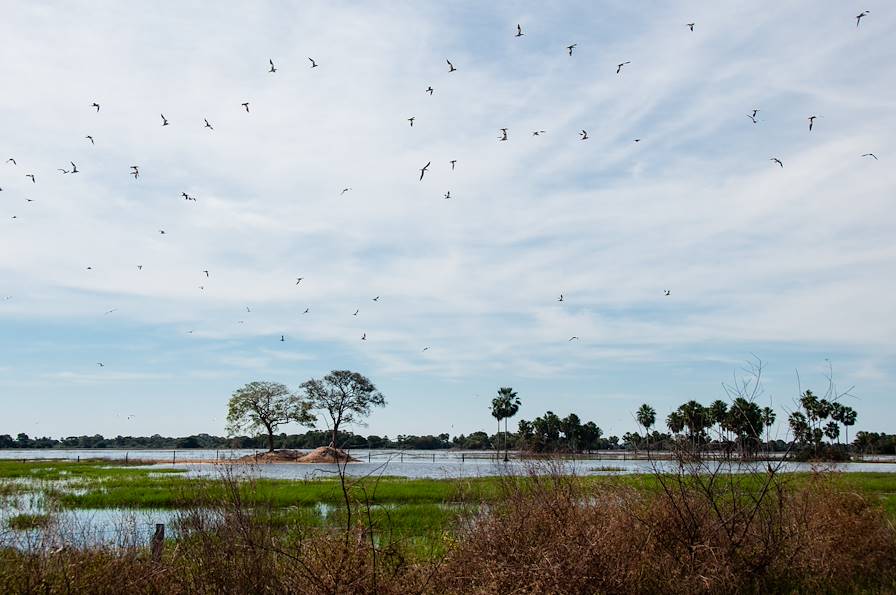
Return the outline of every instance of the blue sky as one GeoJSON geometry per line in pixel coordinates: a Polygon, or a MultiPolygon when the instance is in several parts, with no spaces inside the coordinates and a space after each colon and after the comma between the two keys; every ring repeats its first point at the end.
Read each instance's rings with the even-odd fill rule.
{"type": "Polygon", "coordinates": [[[293,386],[334,369],[355,369],[369,376],[389,399],[362,433],[460,433],[493,426],[487,404],[499,386],[512,385],[524,400],[520,417],[573,411],[618,435],[635,428],[631,413],[642,402],[652,403],[662,417],[684,400],[724,398],[723,386],[755,353],[765,364],[763,403],[787,411],[801,386],[824,391],[831,368],[838,388],[853,386],[860,429],[894,431],[892,399],[896,366],[894,167],[895,18],[885,2],[801,3],[732,6],[727,3],[363,3],[170,3],[160,8],[108,2],[73,5],[20,3],[4,12],[0,143],[0,185],[0,356],[0,432],[48,435],[222,433],[227,397],[251,380],[274,380],[293,386]],[[509,128],[509,142],[498,142],[499,128],[509,128]],[[854,16],[871,10],[857,29],[854,16]],[[61,174],[74,161],[80,173],[61,174]]]}

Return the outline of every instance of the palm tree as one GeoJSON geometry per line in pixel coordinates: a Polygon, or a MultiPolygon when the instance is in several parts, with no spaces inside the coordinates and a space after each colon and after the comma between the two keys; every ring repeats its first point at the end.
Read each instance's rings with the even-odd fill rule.
{"type": "Polygon", "coordinates": [[[839,425],[836,421],[832,421],[824,426],[824,433],[826,437],[833,441],[839,438],[840,430],[839,425]]]}
{"type": "Polygon", "coordinates": [[[649,404],[642,404],[636,413],[636,417],[638,424],[644,427],[647,443],[648,457],[649,455],[649,439],[650,435],[649,431],[656,421],[656,411],[649,404]]]}
{"type": "Polygon", "coordinates": [[[776,419],[776,414],[772,408],[767,406],[762,409],[761,412],[762,422],[766,429],[766,446],[768,450],[770,440],[769,436],[770,428],[774,423],[776,419]]]}
{"type": "MultiPolygon", "coordinates": [[[[498,425],[498,436],[500,437],[501,429],[501,421],[506,419],[516,414],[520,406],[520,402],[515,392],[509,387],[501,387],[498,391],[498,396],[492,399],[491,415],[496,418],[498,425]]],[[[496,443],[496,451],[500,454],[500,445],[496,443]]],[[[505,446],[506,444],[506,422],[505,424],[505,446]]],[[[505,462],[508,460],[506,452],[505,453],[505,462]]]]}
{"type": "Polygon", "coordinates": [[[844,426],[846,434],[846,447],[848,452],[849,447],[848,430],[850,426],[855,425],[857,418],[857,412],[852,408],[844,405],[841,415],[841,422],[844,426]]]}

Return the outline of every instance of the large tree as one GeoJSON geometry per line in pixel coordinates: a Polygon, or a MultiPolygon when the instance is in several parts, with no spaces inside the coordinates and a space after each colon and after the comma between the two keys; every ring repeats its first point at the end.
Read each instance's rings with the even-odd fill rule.
{"type": "Polygon", "coordinates": [[[336,448],[337,433],[341,425],[354,423],[363,424],[363,418],[369,415],[372,407],[381,407],[387,404],[384,397],[369,379],[359,373],[346,370],[334,370],[321,379],[311,379],[300,385],[313,409],[322,410],[330,419],[332,431],[331,447],[336,448]]]}
{"type": "Polygon", "coordinates": [[[232,394],[228,404],[227,431],[232,435],[245,431],[258,431],[263,430],[267,433],[269,453],[274,450],[273,432],[280,426],[292,422],[312,426],[315,418],[310,413],[310,404],[298,395],[291,393],[285,385],[278,383],[257,381],[249,383],[232,394]]]}
{"type": "MultiPolygon", "coordinates": [[[[521,403],[515,391],[509,387],[501,387],[498,391],[498,396],[492,399],[491,408],[491,415],[496,418],[498,425],[498,437],[500,437],[500,422],[505,419],[505,433],[504,437],[505,447],[505,451],[504,462],[508,461],[507,444],[507,419],[515,415],[518,411],[521,403]]],[[[499,451],[500,446],[496,443],[496,447],[499,451]]]]}

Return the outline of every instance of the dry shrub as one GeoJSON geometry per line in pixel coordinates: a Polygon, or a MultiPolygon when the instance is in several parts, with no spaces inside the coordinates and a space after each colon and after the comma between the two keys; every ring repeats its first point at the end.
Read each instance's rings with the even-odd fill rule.
{"type": "Polygon", "coordinates": [[[807,485],[791,486],[771,478],[766,491],[745,492],[740,481],[720,481],[709,490],[686,475],[667,477],[669,491],[652,492],[624,488],[610,483],[588,484],[575,477],[552,476],[504,481],[504,500],[462,529],[459,544],[446,561],[436,590],[449,593],[625,593],[890,592],[896,589],[896,533],[882,511],[858,495],[838,492],[828,479],[820,476],[807,485]]]}

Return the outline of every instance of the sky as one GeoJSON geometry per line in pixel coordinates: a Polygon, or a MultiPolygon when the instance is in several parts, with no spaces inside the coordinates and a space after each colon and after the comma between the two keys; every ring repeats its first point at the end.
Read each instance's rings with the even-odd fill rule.
{"type": "Polygon", "coordinates": [[[0,26],[0,400],[0,432],[47,436],[223,433],[227,399],[236,388],[258,379],[293,387],[336,368],[368,375],[389,402],[354,431],[379,435],[461,433],[494,428],[488,405],[500,386],[512,386],[523,401],[517,418],[531,419],[547,410],[593,420],[609,435],[635,430],[633,412],[642,402],[653,404],[661,420],[684,400],[715,401],[756,357],[764,364],[760,405],[773,405],[783,421],[802,388],[825,393],[829,375],[859,416],[855,430],[895,431],[896,294],[896,139],[896,17],[889,2],[616,2],[317,2],[17,3],[6,8],[0,26]]]}

